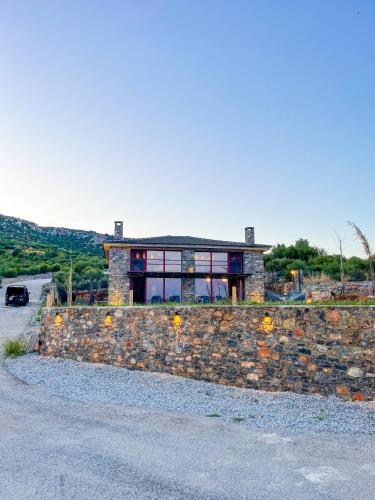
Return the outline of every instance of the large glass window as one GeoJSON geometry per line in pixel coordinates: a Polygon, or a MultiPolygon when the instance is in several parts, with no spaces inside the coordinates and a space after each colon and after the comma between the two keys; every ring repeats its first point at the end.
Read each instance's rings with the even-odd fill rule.
{"type": "Polygon", "coordinates": [[[131,270],[140,272],[145,271],[146,257],[146,251],[142,250],[131,250],[131,270]]]}
{"type": "Polygon", "coordinates": [[[229,298],[228,285],[228,280],[225,278],[219,278],[221,279],[214,278],[212,284],[213,301],[220,301],[225,300],[229,298]]]}
{"type": "Polygon", "coordinates": [[[181,302],[181,279],[179,278],[165,278],[165,293],[164,300],[170,302],[181,302]]]}
{"type": "Polygon", "coordinates": [[[163,278],[147,278],[146,283],[146,302],[151,304],[163,302],[163,278]]]}
{"type": "Polygon", "coordinates": [[[163,251],[155,250],[148,250],[147,253],[147,271],[154,272],[163,272],[164,268],[164,253],[163,251]]]}
{"type": "Polygon", "coordinates": [[[150,272],[181,272],[181,251],[145,250],[135,250],[131,250],[131,271],[141,272],[146,270],[150,272]]]}
{"type": "Polygon", "coordinates": [[[146,302],[153,304],[157,303],[161,303],[165,301],[174,302],[181,302],[181,278],[150,278],[146,278],[146,302]]]}
{"type": "Polygon", "coordinates": [[[195,271],[203,273],[242,273],[242,262],[243,258],[242,253],[230,252],[231,253],[223,252],[196,252],[195,253],[195,271]]]}
{"type": "Polygon", "coordinates": [[[196,302],[203,303],[210,303],[211,301],[211,280],[210,278],[202,279],[199,278],[195,279],[195,298],[196,302]]]}
{"type": "Polygon", "coordinates": [[[165,272],[181,272],[181,252],[179,251],[165,251],[165,272]]]}
{"type": "Polygon", "coordinates": [[[225,300],[229,298],[229,293],[228,282],[227,278],[196,278],[195,283],[195,301],[205,304],[212,302],[220,302],[221,300],[225,300]]]}
{"type": "Polygon", "coordinates": [[[228,254],[223,252],[212,252],[212,271],[213,273],[228,272],[228,254]]]}
{"type": "Polygon", "coordinates": [[[209,252],[197,252],[199,251],[195,252],[195,271],[198,272],[211,272],[211,253],[209,252]]]}

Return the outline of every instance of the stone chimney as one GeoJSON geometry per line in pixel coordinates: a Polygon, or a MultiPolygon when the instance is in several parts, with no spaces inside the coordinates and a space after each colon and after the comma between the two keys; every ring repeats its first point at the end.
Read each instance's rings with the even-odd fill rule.
{"type": "Polygon", "coordinates": [[[255,244],[255,232],[254,227],[246,227],[245,230],[245,242],[252,245],[255,244]]]}
{"type": "Polygon", "coordinates": [[[116,240],[120,240],[123,239],[123,221],[115,221],[114,224],[114,236],[116,240]]]}

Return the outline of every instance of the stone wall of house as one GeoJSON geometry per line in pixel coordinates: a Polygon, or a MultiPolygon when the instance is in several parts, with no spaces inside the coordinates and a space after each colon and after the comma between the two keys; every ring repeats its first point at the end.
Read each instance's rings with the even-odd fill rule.
{"type": "MultiPolygon", "coordinates": [[[[130,269],[130,250],[125,248],[115,247],[111,247],[109,251],[109,273],[108,296],[108,303],[112,305],[121,305],[128,304],[129,299],[130,279],[127,273],[130,269]]],[[[252,274],[245,279],[244,288],[244,299],[259,302],[264,301],[265,277],[263,259],[263,254],[256,252],[244,252],[244,272],[252,274]]],[[[195,302],[195,282],[194,278],[195,266],[195,251],[192,249],[184,249],[182,252],[182,273],[192,273],[191,277],[187,276],[182,278],[182,302],[195,302]]]]}
{"type": "Polygon", "coordinates": [[[45,308],[42,313],[41,354],[95,362],[101,362],[129,368],[164,372],[182,376],[256,389],[283,391],[289,390],[300,393],[319,393],[326,396],[334,394],[346,400],[373,400],[375,396],[375,307],[367,306],[318,307],[208,306],[177,306],[173,307],[101,307],[45,308]]]}
{"type": "Polygon", "coordinates": [[[127,273],[130,269],[130,250],[125,248],[115,247],[111,247],[109,251],[109,269],[108,292],[108,303],[114,305],[128,304],[129,300],[130,279],[127,273]]]}
{"type": "MultiPolygon", "coordinates": [[[[190,277],[183,277],[181,283],[181,302],[195,302],[195,280],[193,275],[190,277]]],[[[186,273],[195,271],[195,254],[194,250],[190,249],[183,249],[182,252],[182,272],[186,273]]]]}
{"type": "Polygon", "coordinates": [[[264,258],[262,253],[252,252],[244,252],[244,273],[251,273],[251,276],[245,278],[244,296],[246,300],[258,302],[264,302],[265,283],[264,258]]]}

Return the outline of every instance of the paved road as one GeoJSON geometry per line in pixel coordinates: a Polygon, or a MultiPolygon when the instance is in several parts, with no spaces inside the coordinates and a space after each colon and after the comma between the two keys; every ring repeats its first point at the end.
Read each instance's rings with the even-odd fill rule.
{"type": "Polygon", "coordinates": [[[39,307],[39,301],[42,285],[48,282],[48,279],[38,279],[11,283],[11,285],[23,284],[27,286],[30,293],[30,300],[28,305],[26,306],[15,307],[5,306],[5,299],[6,283],[0,290],[0,344],[2,344],[6,338],[11,338],[17,336],[24,331],[28,323],[36,313],[39,307]]]}
{"type": "MultiPolygon", "coordinates": [[[[162,412],[104,404],[78,403],[47,395],[37,388],[28,386],[9,375],[4,365],[0,363],[0,499],[134,499],[313,499],[373,499],[375,488],[375,437],[336,436],[320,434],[292,436],[248,430],[239,424],[224,424],[209,418],[179,416],[162,412]]],[[[40,282],[30,282],[33,303],[23,310],[0,307],[0,338],[16,335],[27,323],[34,308],[40,282]]]]}

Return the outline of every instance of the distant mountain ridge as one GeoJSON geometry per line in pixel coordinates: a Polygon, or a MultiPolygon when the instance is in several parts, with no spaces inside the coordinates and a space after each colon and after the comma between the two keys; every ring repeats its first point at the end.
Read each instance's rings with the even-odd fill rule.
{"type": "Polygon", "coordinates": [[[76,250],[89,253],[100,254],[102,251],[101,245],[105,239],[109,238],[109,234],[104,234],[91,231],[72,229],[61,227],[45,227],[29,221],[14,217],[0,214],[0,238],[13,239],[50,244],[66,250],[76,250]]]}

